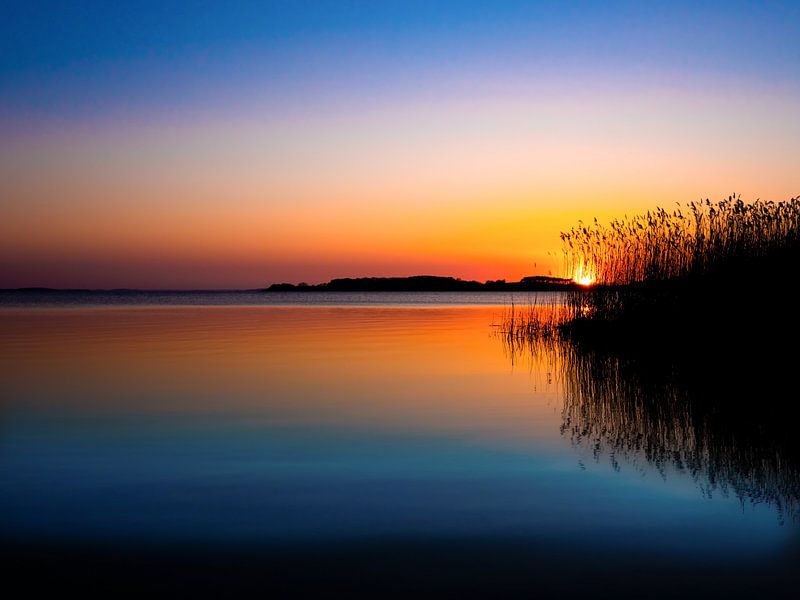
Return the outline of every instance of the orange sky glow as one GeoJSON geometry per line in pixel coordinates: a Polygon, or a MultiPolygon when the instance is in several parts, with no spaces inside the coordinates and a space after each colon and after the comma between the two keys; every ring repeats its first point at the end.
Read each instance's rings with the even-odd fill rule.
{"type": "Polygon", "coordinates": [[[703,42],[720,62],[704,66],[673,55],[672,47],[653,46],[651,58],[609,45],[601,56],[553,39],[524,51],[504,46],[503,36],[482,38],[478,45],[449,32],[432,56],[414,55],[400,62],[386,47],[367,61],[336,41],[297,43],[304,53],[331,43],[329,71],[305,72],[314,62],[246,53],[229,59],[233,74],[208,73],[203,87],[192,87],[202,73],[169,66],[119,62],[120,72],[139,85],[136,98],[128,100],[110,83],[103,83],[100,62],[94,79],[74,67],[16,83],[22,101],[0,95],[0,287],[256,288],[275,282],[319,282],[342,276],[448,275],[477,280],[563,274],[559,232],[585,221],[738,193],[745,199],[785,200],[800,193],[800,83],[782,77],[777,57],[791,56],[791,48],[771,49],[772,70],[748,70],[734,64],[713,35],[703,42]],[[296,69],[279,80],[264,73],[280,58],[296,69]],[[153,87],[153,78],[167,68],[176,84],[153,87]],[[458,52],[463,62],[447,62],[443,57],[458,52]],[[46,108],[32,109],[31,97],[46,108]]]}

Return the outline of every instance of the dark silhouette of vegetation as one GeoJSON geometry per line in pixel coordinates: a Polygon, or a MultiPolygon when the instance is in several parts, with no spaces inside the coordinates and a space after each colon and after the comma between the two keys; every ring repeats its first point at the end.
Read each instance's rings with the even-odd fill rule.
{"type": "Polygon", "coordinates": [[[608,227],[600,224],[595,220],[593,225],[578,227],[561,234],[569,273],[588,272],[597,284],[614,286],[704,276],[722,271],[727,273],[732,265],[745,265],[757,260],[773,257],[787,250],[796,250],[800,237],[800,197],[779,203],[758,201],[748,204],[733,196],[715,204],[707,200],[670,211],[660,208],[646,214],[613,221],[608,227]]]}
{"type": "Polygon", "coordinates": [[[645,339],[686,341],[690,339],[754,341],[789,328],[796,332],[793,295],[785,292],[793,286],[800,258],[800,197],[779,203],[758,201],[749,204],[734,196],[715,204],[707,200],[669,211],[660,208],[646,214],[614,221],[608,226],[597,223],[579,226],[562,235],[566,271],[589,285],[574,288],[567,296],[564,309],[542,321],[542,314],[529,311],[527,320],[519,315],[507,325],[517,330],[514,335],[540,335],[546,328],[554,329],[548,335],[594,340],[613,338],[622,343],[645,339]]]}
{"type": "Polygon", "coordinates": [[[564,394],[563,433],[575,443],[613,460],[652,465],[664,474],[670,468],[690,473],[706,493],[728,490],[744,501],[770,503],[782,514],[800,515],[800,448],[795,429],[800,413],[793,379],[798,333],[795,295],[791,293],[800,259],[800,197],[778,203],[758,201],[748,204],[733,196],[716,204],[706,201],[670,212],[663,209],[603,225],[580,226],[564,234],[566,269],[578,279],[593,280],[593,284],[568,292],[562,305],[546,305],[533,300],[526,306],[512,305],[506,311],[498,330],[513,360],[523,355],[550,362],[564,394]]]}
{"type": "Polygon", "coordinates": [[[345,278],[334,279],[327,283],[315,285],[302,284],[296,285],[288,283],[273,284],[265,291],[272,292],[296,291],[301,292],[470,292],[493,291],[563,291],[575,288],[575,284],[570,279],[542,276],[526,277],[517,282],[508,282],[501,280],[481,282],[448,277],[419,275],[408,277],[379,277],[345,278]]]}

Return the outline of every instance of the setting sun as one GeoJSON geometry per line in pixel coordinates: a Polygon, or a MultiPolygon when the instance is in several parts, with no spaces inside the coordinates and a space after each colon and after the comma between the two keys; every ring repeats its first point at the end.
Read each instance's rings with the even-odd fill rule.
{"type": "Polygon", "coordinates": [[[596,279],[589,269],[584,268],[584,265],[578,268],[573,277],[573,281],[583,286],[590,286],[595,283],[596,279]]]}

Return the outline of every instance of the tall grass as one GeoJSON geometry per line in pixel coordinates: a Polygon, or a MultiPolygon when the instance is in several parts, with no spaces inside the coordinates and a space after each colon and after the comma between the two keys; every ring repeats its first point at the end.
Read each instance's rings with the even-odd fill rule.
{"type": "Polygon", "coordinates": [[[800,405],[796,401],[796,345],[800,337],[800,320],[796,317],[797,296],[792,292],[800,264],[800,196],[785,202],[744,202],[736,196],[717,203],[703,201],[669,211],[662,209],[604,224],[581,225],[563,234],[566,273],[593,281],[592,285],[565,294],[562,307],[537,305],[508,310],[498,333],[512,357],[533,354],[537,363],[550,360],[564,397],[563,432],[576,444],[604,450],[612,457],[690,472],[707,491],[726,488],[742,499],[773,504],[785,513],[800,516],[800,452],[796,432],[800,405]]]}
{"type": "Polygon", "coordinates": [[[757,201],[747,204],[738,197],[732,196],[715,204],[707,200],[682,206],[670,211],[662,208],[629,218],[617,219],[606,225],[596,222],[585,227],[582,223],[561,235],[564,246],[565,271],[572,276],[588,276],[598,285],[614,286],[700,276],[711,273],[734,262],[758,260],[797,247],[800,240],[800,196],[785,202],[757,201]]]}
{"type": "Polygon", "coordinates": [[[529,319],[510,318],[505,325],[510,335],[604,337],[644,334],[663,338],[698,334],[705,331],[724,336],[750,312],[760,312],[763,320],[766,315],[793,312],[794,300],[777,291],[782,284],[796,278],[800,260],[800,196],[784,202],[760,201],[746,203],[737,197],[732,196],[715,204],[707,200],[678,207],[671,211],[661,208],[642,214],[615,220],[608,224],[580,225],[563,234],[565,272],[592,284],[567,294],[563,310],[544,319],[540,313],[528,313],[529,319]]]}

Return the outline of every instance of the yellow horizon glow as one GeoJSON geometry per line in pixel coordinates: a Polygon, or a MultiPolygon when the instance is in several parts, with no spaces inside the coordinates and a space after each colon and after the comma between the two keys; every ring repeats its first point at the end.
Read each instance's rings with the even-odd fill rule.
{"type": "Polygon", "coordinates": [[[88,287],[254,287],[277,281],[325,281],[333,277],[431,274],[476,279],[517,279],[530,275],[571,276],[564,272],[559,233],[594,217],[602,220],[706,197],[717,199],[737,191],[743,198],[785,200],[798,192],[795,158],[800,152],[800,119],[787,126],[786,113],[797,114],[781,95],[740,97],[735,104],[714,96],[667,94],[657,101],[621,93],[598,95],[591,106],[557,98],[488,98],[470,103],[448,98],[433,106],[408,104],[360,114],[296,115],[213,115],[167,122],[79,125],[11,137],[0,151],[0,195],[4,200],[0,237],[2,287],[46,285],[88,287]],[[747,147],[734,142],[746,136],[747,147]]]}

